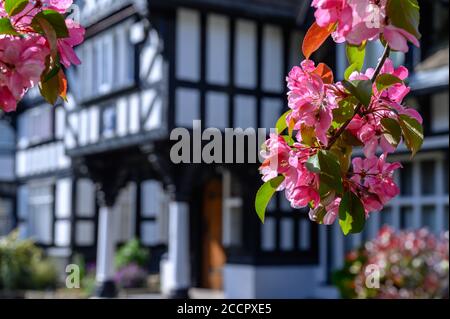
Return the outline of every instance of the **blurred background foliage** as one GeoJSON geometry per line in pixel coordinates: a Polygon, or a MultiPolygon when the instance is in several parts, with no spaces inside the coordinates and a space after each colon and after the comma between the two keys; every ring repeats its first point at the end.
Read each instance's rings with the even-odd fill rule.
{"type": "Polygon", "coordinates": [[[43,250],[36,245],[32,240],[23,240],[19,239],[18,232],[15,231],[0,240],[0,293],[7,295],[15,291],[56,289],[58,282],[58,272],[55,263],[50,259],[45,256],[43,250]]]}

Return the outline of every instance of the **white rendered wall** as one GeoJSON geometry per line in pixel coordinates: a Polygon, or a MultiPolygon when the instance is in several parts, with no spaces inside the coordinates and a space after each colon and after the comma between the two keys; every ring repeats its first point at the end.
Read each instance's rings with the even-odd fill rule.
{"type": "MultiPolygon", "coordinates": [[[[323,295],[324,291],[319,291],[320,287],[318,283],[318,267],[314,266],[262,266],[240,265],[227,264],[224,269],[224,288],[225,298],[232,299],[265,299],[263,298],[286,299],[313,298],[318,297],[327,297],[323,295]],[[321,292],[320,296],[317,294],[321,292]]],[[[332,297],[333,291],[327,292],[328,297],[332,297]]]]}

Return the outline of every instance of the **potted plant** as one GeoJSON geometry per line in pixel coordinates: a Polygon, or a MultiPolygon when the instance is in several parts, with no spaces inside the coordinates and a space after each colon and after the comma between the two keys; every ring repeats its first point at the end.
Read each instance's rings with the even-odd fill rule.
{"type": "Polygon", "coordinates": [[[118,287],[124,290],[125,294],[146,292],[147,285],[148,273],[145,267],[149,259],[149,254],[147,249],[141,246],[139,241],[136,239],[132,239],[119,249],[116,254],[115,261],[117,270],[115,280],[118,287]]]}

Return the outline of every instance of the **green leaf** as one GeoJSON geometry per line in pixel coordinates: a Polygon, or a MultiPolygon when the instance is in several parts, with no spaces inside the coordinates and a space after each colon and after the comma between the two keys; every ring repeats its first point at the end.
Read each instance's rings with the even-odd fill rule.
{"type": "Polygon", "coordinates": [[[61,70],[61,66],[59,62],[58,63],[54,63],[56,64],[50,69],[49,69],[47,73],[43,74],[42,78],[41,79],[42,82],[46,82],[50,80],[52,78],[58,75],[59,71],[61,70]]]}
{"type": "Polygon", "coordinates": [[[14,28],[8,18],[1,18],[0,21],[0,34],[7,35],[20,35],[14,28]]]}
{"type": "Polygon", "coordinates": [[[323,199],[328,196],[332,191],[333,193],[333,189],[331,189],[328,185],[324,183],[320,183],[319,186],[319,194],[321,199],[323,199]]]}
{"type": "Polygon", "coordinates": [[[350,233],[354,234],[359,233],[364,229],[365,222],[366,220],[364,207],[359,198],[352,192],[346,192],[342,198],[339,208],[339,223],[344,234],[344,235],[348,235],[350,233]]]}
{"type": "Polygon", "coordinates": [[[57,12],[53,10],[44,10],[36,15],[33,19],[32,22],[33,29],[38,33],[47,34],[47,33],[43,26],[42,20],[47,21],[49,25],[51,25],[54,30],[56,34],[57,38],[65,38],[69,37],[68,29],[66,25],[64,16],[57,12]]]}
{"type": "Polygon", "coordinates": [[[4,8],[5,10],[8,14],[11,17],[23,11],[29,2],[28,0],[5,0],[4,3],[4,8]]]}
{"type": "MultiPolygon", "coordinates": [[[[53,26],[45,17],[46,16],[41,15],[42,12],[33,17],[32,24],[36,32],[39,29],[45,36],[49,44],[51,55],[51,56],[55,61],[56,59],[58,54],[57,41],[57,36],[56,31],[53,26]]],[[[54,62],[52,60],[48,63],[50,67],[51,66],[50,62],[54,62]]]]}
{"type": "Polygon", "coordinates": [[[283,181],[284,181],[285,177],[281,175],[263,184],[256,194],[255,205],[255,209],[260,219],[264,224],[265,218],[265,212],[268,204],[276,191],[283,181]]]}
{"type": "Polygon", "coordinates": [[[47,102],[53,105],[57,102],[59,95],[59,91],[60,85],[58,76],[53,76],[53,77],[44,82],[42,81],[40,82],[39,87],[41,95],[42,95],[47,102]]]}
{"type": "Polygon", "coordinates": [[[358,71],[360,71],[357,69],[359,69],[357,64],[356,63],[354,64],[350,64],[346,70],[345,69],[344,75],[344,79],[348,80],[353,72],[358,71]]]}
{"type": "Polygon", "coordinates": [[[388,17],[391,23],[395,26],[402,29],[407,31],[418,39],[420,39],[421,35],[419,31],[420,15],[420,8],[417,0],[388,0],[386,9],[388,17]]]}
{"type": "Polygon", "coordinates": [[[320,184],[325,184],[329,189],[334,190],[338,193],[343,193],[343,188],[342,181],[340,164],[336,157],[332,153],[328,151],[322,150],[318,152],[318,156],[320,171],[320,184]]]}
{"type": "Polygon", "coordinates": [[[394,75],[385,73],[386,74],[382,74],[378,75],[375,81],[378,92],[380,93],[384,90],[387,89],[392,86],[399,83],[403,83],[403,81],[394,75]]]}
{"type": "Polygon", "coordinates": [[[291,136],[285,135],[280,136],[282,137],[289,146],[292,146],[295,142],[295,141],[291,136]]]}
{"type": "Polygon", "coordinates": [[[350,144],[345,142],[343,134],[341,135],[331,148],[330,151],[332,153],[338,158],[342,174],[345,175],[347,174],[350,167],[353,148],[350,144]]]}
{"type": "Polygon", "coordinates": [[[309,158],[305,164],[305,166],[310,172],[315,173],[320,173],[320,167],[318,155],[317,153],[309,158]]]}
{"type": "Polygon", "coordinates": [[[341,82],[347,90],[358,99],[359,102],[366,106],[368,106],[370,103],[372,95],[372,84],[370,80],[357,80],[350,82],[346,80],[345,80],[341,82]]]}
{"type": "Polygon", "coordinates": [[[349,145],[354,146],[363,146],[364,144],[355,136],[349,131],[347,130],[346,129],[342,135],[343,142],[349,145]]]}
{"type": "Polygon", "coordinates": [[[402,130],[403,135],[405,143],[408,149],[412,152],[413,157],[420,149],[423,143],[424,136],[423,133],[423,128],[421,124],[415,119],[409,116],[403,114],[398,116],[400,120],[399,123],[402,130]]]}
{"type": "Polygon", "coordinates": [[[349,66],[345,72],[345,79],[348,79],[353,72],[356,71],[360,72],[362,70],[364,63],[365,55],[366,41],[359,46],[347,44],[346,47],[346,53],[349,64],[349,66]]]}
{"type": "Polygon", "coordinates": [[[355,108],[358,103],[358,101],[355,97],[351,96],[350,96],[338,102],[339,107],[335,109],[333,109],[333,120],[338,123],[345,123],[345,122],[353,117],[355,108]]]}
{"type": "Polygon", "coordinates": [[[319,224],[323,224],[323,220],[327,213],[326,209],[323,204],[319,204],[319,206],[314,208],[312,212],[310,215],[311,220],[319,224]]]}
{"type": "Polygon", "coordinates": [[[278,134],[281,134],[284,130],[288,128],[287,121],[287,116],[292,113],[292,110],[290,110],[286,112],[277,120],[275,128],[276,128],[278,134]]]}
{"type": "Polygon", "coordinates": [[[384,131],[384,136],[389,143],[390,144],[395,147],[397,147],[401,140],[402,130],[398,121],[392,118],[382,118],[381,120],[381,124],[385,132],[384,131]]]}

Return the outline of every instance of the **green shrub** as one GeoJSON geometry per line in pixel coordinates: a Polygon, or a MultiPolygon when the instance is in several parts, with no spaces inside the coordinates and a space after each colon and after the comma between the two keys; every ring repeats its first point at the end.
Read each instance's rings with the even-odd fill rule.
{"type": "Polygon", "coordinates": [[[80,273],[81,287],[83,294],[87,296],[91,296],[94,294],[96,286],[96,277],[95,264],[87,265],[84,256],[81,254],[75,254],[72,260],[72,263],[79,266],[80,273]]]}
{"type": "Polygon", "coordinates": [[[52,289],[56,288],[58,281],[58,272],[54,263],[49,259],[44,259],[40,261],[33,264],[32,275],[33,284],[32,282],[33,289],[41,290],[52,289]]]}
{"type": "Polygon", "coordinates": [[[40,289],[55,288],[57,283],[57,272],[56,268],[50,259],[45,258],[42,249],[35,245],[34,241],[28,240],[20,240],[18,236],[18,232],[14,231],[8,236],[0,240],[0,289],[6,291],[12,291],[32,289],[40,289]]]}
{"type": "Polygon", "coordinates": [[[136,264],[142,267],[147,263],[149,256],[148,250],[142,247],[137,239],[133,239],[129,241],[117,251],[115,259],[116,268],[120,269],[131,264],[136,264]]]}

